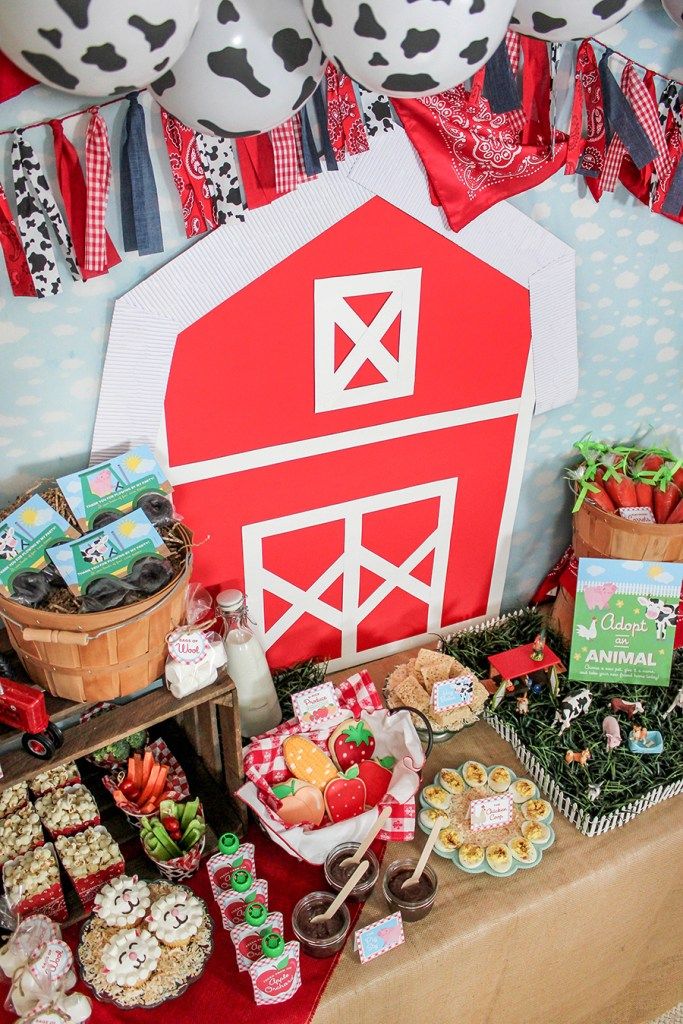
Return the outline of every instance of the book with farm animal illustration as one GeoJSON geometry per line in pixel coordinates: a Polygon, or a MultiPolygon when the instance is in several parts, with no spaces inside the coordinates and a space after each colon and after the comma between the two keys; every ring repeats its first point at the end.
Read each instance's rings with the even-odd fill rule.
{"type": "Polygon", "coordinates": [[[669,685],[675,632],[683,578],[683,564],[581,558],[579,564],[569,674],[569,679],[619,684],[665,686],[669,685]]]}

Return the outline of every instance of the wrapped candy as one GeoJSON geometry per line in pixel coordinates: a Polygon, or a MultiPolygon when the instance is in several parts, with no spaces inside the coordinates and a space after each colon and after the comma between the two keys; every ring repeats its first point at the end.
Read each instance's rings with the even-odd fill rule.
{"type": "Polygon", "coordinates": [[[89,1018],[92,1012],[92,1004],[90,999],[82,993],[74,992],[54,998],[49,1004],[39,1004],[19,1019],[18,1024],[81,1024],[89,1018]]]}
{"type": "Polygon", "coordinates": [[[204,588],[198,585],[190,585],[187,593],[185,618],[187,625],[180,626],[167,637],[169,655],[165,668],[166,684],[175,698],[180,699],[216,681],[219,669],[226,664],[227,659],[222,637],[210,628],[215,621],[213,617],[209,618],[213,605],[212,598],[204,588]]]}
{"type": "Polygon", "coordinates": [[[44,915],[36,914],[21,921],[5,944],[0,950],[0,970],[10,981],[18,969],[24,967],[36,950],[51,940],[60,938],[61,932],[58,924],[54,922],[44,915]]]}
{"type": "Polygon", "coordinates": [[[7,943],[0,950],[0,968],[12,982],[4,1007],[17,1013],[25,1024],[59,1024],[63,1021],[84,1022],[91,1014],[91,1001],[80,993],[69,993],[77,982],[72,951],[62,939],[59,926],[43,915],[35,915],[20,921],[7,943]]]}

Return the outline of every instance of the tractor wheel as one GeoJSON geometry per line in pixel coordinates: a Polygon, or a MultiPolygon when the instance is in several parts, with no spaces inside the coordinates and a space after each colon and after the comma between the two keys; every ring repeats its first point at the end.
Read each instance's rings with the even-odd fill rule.
{"type": "Polygon", "coordinates": [[[53,740],[56,749],[60,749],[64,742],[64,735],[61,729],[54,723],[50,722],[47,727],[46,732],[53,740]]]}
{"type": "Polygon", "coordinates": [[[49,760],[54,754],[56,750],[56,746],[54,740],[47,731],[39,734],[24,733],[21,740],[24,750],[32,756],[42,760],[49,760]]]}

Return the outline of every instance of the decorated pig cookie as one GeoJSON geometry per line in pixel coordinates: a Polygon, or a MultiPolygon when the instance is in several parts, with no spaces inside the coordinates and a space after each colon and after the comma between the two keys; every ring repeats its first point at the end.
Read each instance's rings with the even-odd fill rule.
{"type": "Polygon", "coordinates": [[[345,771],[353,765],[371,759],[375,749],[375,739],[370,729],[365,722],[358,720],[354,720],[342,723],[333,731],[328,740],[328,747],[333,760],[340,770],[345,771]]]}
{"type": "Polygon", "coordinates": [[[277,811],[278,816],[286,825],[291,826],[309,824],[315,826],[320,824],[325,814],[325,804],[321,791],[313,785],[298,779],[293,778],[283,783],[273,786],[273,793],[282,801],[277,811]]]}
{"type": "Polygon", "coordinates": [[[323,790],[329,781],[335,778],[338,773],[331,759],[310,740],[304,736],[296,735],[285,739],[283,743],[283,756],[288,768],[294,777],[323,790]]]}
{"type": "Polygon", "coordinates": [[[347,820],[363,813],[366,806],[366,789],[365,784],[359,776],[359,766],[355,765],[344,774],[328,782],[324,792],[325,805],[329,818],[333,823],[347,820]]]}

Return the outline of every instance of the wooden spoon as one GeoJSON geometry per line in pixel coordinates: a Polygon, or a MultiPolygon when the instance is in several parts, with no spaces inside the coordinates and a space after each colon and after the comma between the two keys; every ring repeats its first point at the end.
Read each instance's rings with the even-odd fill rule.
{"type": "Polygon", "coordinates": [[[413,874],[402,883],[401,888],[403,890],[415,884],[419,881],[439,834],[440,830],[444,827],[448,820],[446,816],[440,816],[436,820],[423,849],[413,874]]]}
{"type": "Polygon", "coordinates": [[[359,865],[328,908],[324,913],[315,915],[311,919],[311,924],[329,920],[334,916],[356,885],[364,875],[369,867],[369,861],[365,860],[359,865]]]}
{"type": "Polygon", "coordinates": [[[343,867],[347,865],[360,863],[360,862],[374,839],[390,816],[391,812],[391,808],[387,806],[383,809],[375,823],[371,828],[355,853],[345,858],[340,862],[339,866],[343,867]]]}

